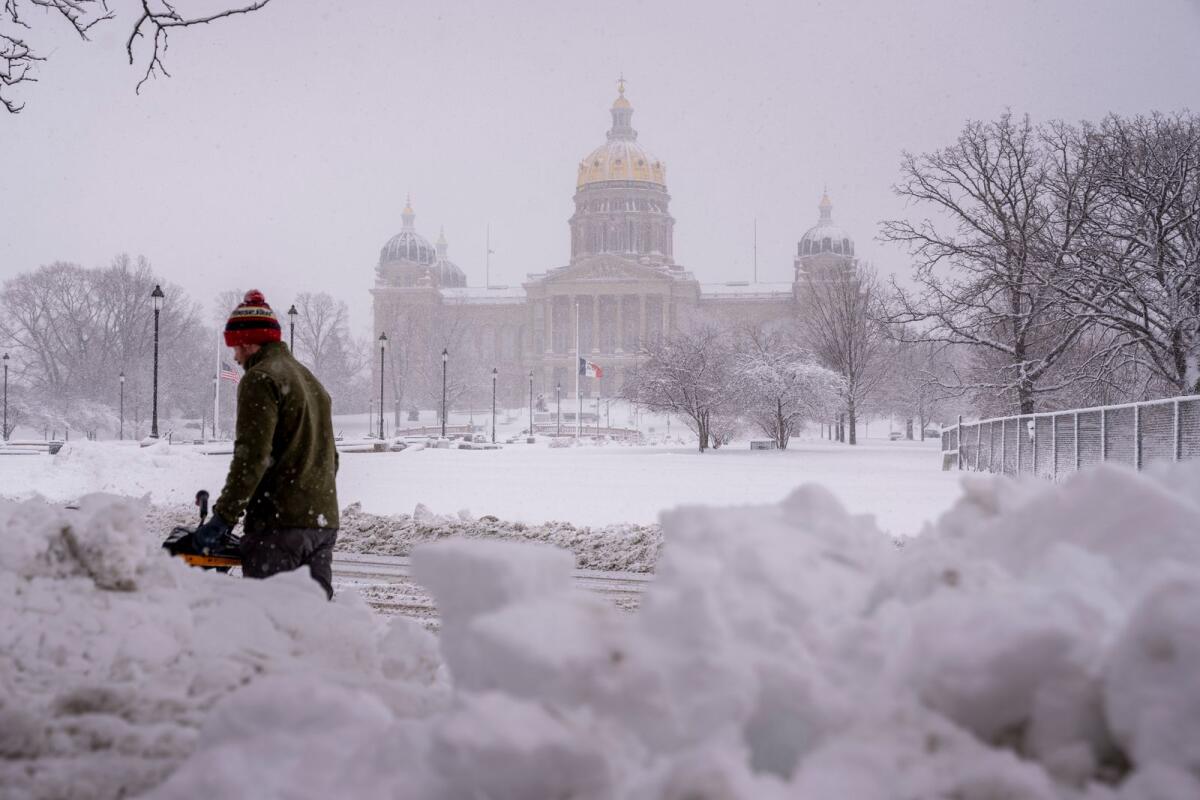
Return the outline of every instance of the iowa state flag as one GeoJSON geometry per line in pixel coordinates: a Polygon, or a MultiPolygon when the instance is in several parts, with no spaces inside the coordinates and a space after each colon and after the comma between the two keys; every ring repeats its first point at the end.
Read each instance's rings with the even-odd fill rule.
{"type": "Polygon", "coordinates": [[[600,366],[581,357],[578,357],[578,374],[583,377],[601,378],[603,373],[600,366]]]}

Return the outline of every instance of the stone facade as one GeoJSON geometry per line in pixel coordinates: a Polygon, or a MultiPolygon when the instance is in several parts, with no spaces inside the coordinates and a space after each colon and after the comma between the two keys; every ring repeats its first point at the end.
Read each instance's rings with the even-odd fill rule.
{"type": "Polygon", "coordinates": [[[822,198],[820,221],[798,243],[794,280],[792,284],[702,283],[674,261],[673,234],[664,164],[639,144],[622,81],[606,141],[579,163],[571,227],[571,251],[568,265],[529,275],[519,287],[466,287],[461,271],[447,260],[444,236],[433,248],[416,234],[411,206],[405,206],[404,228],[382,250],[373,294],[375,335],[386,332],[392,346],[386,359],[394,396],[413,408],[440,402],[442,349],[451,352],[453,394],[468,396],[476,408],[481,394],[490,397],[493,368],[502,402],[517,405],[527,400],[531,373],[535,392],[553,400],[557,384],[565,397],[574,397],[577,354],[602,366],[603,377],[579,381],[583,396],[614,396],[642,347],[696,320],[763,324],[797,314],[799,285],[806,270],[824,270],[853,260],[853,242],[832,224],[828,197],[822,198]],[[580,354],[574,351],[577,332],[580,354]]]}

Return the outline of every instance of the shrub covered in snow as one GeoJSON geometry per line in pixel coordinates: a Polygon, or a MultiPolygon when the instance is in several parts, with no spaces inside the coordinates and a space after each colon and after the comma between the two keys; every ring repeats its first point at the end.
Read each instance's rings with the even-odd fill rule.
{"type": "Polygon", "coordinates": [[[464,510],[456,516],[437,515],[419,503],[412,515],[379,515],[362,512],[361,504],[355,503],[343,510],[336,549],[345,552],[397,555],[408,555],[416,545],[452,537],[481,538],[544,543],[570,550],[575,556],[576,568],[585,569],[652,572],[662,545],[661,527],[657,525],[620,524],[601,526],[576,526],[566,522],[525,523],[501,520],[488,514],[477,519],[464,510]]]}
{"type": "MultiPolygon", "coordinates": [[[[897,549],[869,517],[850,514],[822,488],[805,487],[775,506],[732,509],[683,508],[664,515],[665,551],[639,613],[627,615],[571,588],[572,555],[544,545],[452,538],[416,548],[414,574],[437,598],[443,624],[439,642],[404,620],[384,625],[350,597],[328,605],[308,578],[292,575],[255,583],[199,574],[154,555],[133,557],[132,584],[102,589],[93,567],[47,568],[46,563],[88,552],[58,544],[69,514],[31,503],[0,506],[0,599],[11,622],[0,631],[0,784],[23,796],[70,796],[63,786],[88,786],[77,796],[104,797],[151,787],[150,797],[677,798],[963,798],[1194,799],[1200,785],[1200,463],[1152,477],[1109,467],[1084,472],[1061,486],[982,477],[968,481],[961,502],[923,535],[897,549]]],[[[93,500],[75,535],[123,526],[119,501],[93,500]]]]}

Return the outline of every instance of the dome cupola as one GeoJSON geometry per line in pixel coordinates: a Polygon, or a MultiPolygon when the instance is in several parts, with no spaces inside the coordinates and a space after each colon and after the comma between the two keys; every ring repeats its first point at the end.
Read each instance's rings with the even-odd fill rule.
{"type": "Polygon", "coordinates": [[[632,126],[633,107],[624,94],[625,82],[623,78],[618,83],[618,96],[611,107],[612,127],[607,133],[607,141],[587,155],[579,164],[577,180],[577,189],[587,185],[612,181],[630,181],[645,182],[665,186],[665,165],[637,142],[637,132],[632,126]]]}
{"type": "Polygon", "coordinates": [[[618,95],[611,108],[612,125],[607,134],[605,143],[591,152],[579,165],[574,199],[575,211],[570,220],[572,262],[600,255],[621,257],[645,266],[673,268],[673,219],[670,215],[664,165],[637,142],[637,133],[631,125],[633,107],[625,95],[625,83],[623,76],[618,82],[618,95]]]}
{"type": "Polygon", "coordinates": [[[381,250],[379,262],[380,266],[391,262],[402,261],[424,266],[433,265],[437,258],[436,249],[414,229],[415,215],[408,198],[402,213],[402,230],[386,242],[381,250]]]}
{"type": "Polygon", "coordinates": [[[804,233],[799,242],[797,255],[802,257],[824,253],[849,257],[854,256],[854,243],[848,232],[832,222],[832,204],[827,192],[824,192],[818,207],[819,219],[817,224],[804,233]]]}

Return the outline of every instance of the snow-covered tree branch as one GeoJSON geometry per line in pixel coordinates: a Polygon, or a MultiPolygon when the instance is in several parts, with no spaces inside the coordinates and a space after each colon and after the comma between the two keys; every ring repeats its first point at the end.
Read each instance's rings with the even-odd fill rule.
{"type": "Polygon", "coordinates": [[[887,376],[886,336],[881,322],[880,292],[874,271],[866,265],[855,262],[843,268],[819,275],[809,274],[801,277],[799,323],[804,342],[822,364],[840,376],[843,382],[843,406],[849,431],[849,444],[857,444],[856,427],[862,404],[871,397],[887,376]]]}
{"type": "MultiPolygon", "coordinates": [[[[116,19],[119,13],[111,8],[108,0],[4,0],[0,13],[0,104],[10,114],[20,113],[25,104],[14,97],[14,91],[37,81],[37,65],[53,56],[53,51],[29,44],[38,32],[51,24],[50,18],[66,24],[83,41],[89,41],[89,35],[95,26],[116,19]],[[27,14],[27,10],[46,12],[34,17],[27,14]]],[[[136,83],[135,92],[148,80],[159,75],[169,76],[164,61],[171,31],[205,25],[236,16],[256,12],[272,1],[262,0],[198,12],[184,12],[177,1],[157,0],[138,0],[138,15],[129,32],[124,46],[131,66],[141,57],[146,58],[142,78],[136,83]],[[147,43],[150,52],[139,56],[138,43],[147,43]]]]}
{"type": "Polygon", "coordinates": [[[742,392],[741,405],[755,426],[781,449],[786,449],[789,441],[809,421],[830,419],[838,410],[847,385],[843,377],[817,363],[816,357],[802,345],[795,329],[790,327],[782,330],[764,331],[754,328],[743,333],[735,360],[738,382],[742,392]]]}
{"type": "MultiPolygon", "coordinates": [[[[1097,196],[1086,165],[1070,161],[1061,167],[1059,193],[1052,184],[1053,170],[1043,137],[1027,118],[1015,119],[1007,112],[997,122],[969,122],[954,145],[931,153],[904,156],[895,193],[929,210],[933,218],[888,220],[881,225],[884,239],[906,245],[915,259],[913,277],[919,289],[910,292],[893,281],[893,305],[888,319],[893,323],[909,325],[921,340],[969,346],[986,358],[993,375],[974,382],[977,390],[987,384],[1014,397],[1021,413],[1033,412],[1043,377],[1061,359],[1089,322],[1066,314],[1057,293],[1047,285],[1050,277],[1077,254],[1079,230],[1093,211],[1097,196]]],[[[1076,153],[1065,145],[1055,155],[1070,156],[1076,153]]]]}
{"type": "Polygon", "coordinates": [[[628,377],[622,392],[624,397],[653,411],[682,415],[699,439],[699,451],[703,453],[709,448],[714,422],[719,415],[729,413],[731,403],[738,394],[738,386],[734,355],[729,333],[713,325],[701,325],[694,330],[677,332],[649,345],[644,352],[641,360],[628,377]]]}

